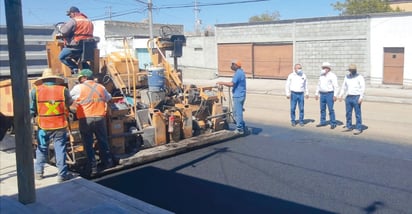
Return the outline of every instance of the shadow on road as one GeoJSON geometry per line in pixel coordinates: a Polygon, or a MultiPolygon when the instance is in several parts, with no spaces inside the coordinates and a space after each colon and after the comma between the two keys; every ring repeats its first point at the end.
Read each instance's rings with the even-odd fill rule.
{"type": "Polygon", "coordinates": [[[280,199],[268,196],[197,178],[149,166],[142,168],[117,176],[98,181],[98,183],[107,187],[114,189],[130,196],[144,201],[165,209],[178,213],[278,213],[333,213],[327,211],[280,199]]]}

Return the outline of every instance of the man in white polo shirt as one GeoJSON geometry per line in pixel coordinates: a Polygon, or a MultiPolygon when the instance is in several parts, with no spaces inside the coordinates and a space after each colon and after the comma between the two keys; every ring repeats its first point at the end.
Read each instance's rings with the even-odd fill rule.
{"type": "Polygon", "coordinates": [[[290,99],[290,110],[291,124],[294,128],[296,125],[296,121],[295,116],[296,104],[299,108],[299,125],[304,127],[304,97],[309,98],[308,91],[308,84],[306,75],[303,73],[301,64],[295,64],[294,71],[290,74],[288,76],[285,87],[286,97],[288,99],[290,99]]]}
{"type": "Polygon", "coordinates": [[[362,131],[362,121],[361,108],[361,104],[363,100],[365,88],[365,82],[364,77],[357,72],[357,68],[355,64],[351,64],[348,70],[350,73],[345,76],[341,91],[339,96],[339,100],[342,101],[342,97],[346,94],[345,102],[346,110],[346,131],[350,131],[353,130],[353,135],[359,135],[362,131]],[[352,124],[352,113],[353,109],[355,111],[355,115],[356,121],[355,129],[353,129],[352,124]]]}
{"type": "Polygon", "coordinates": [[[328,108],[329,114],[330,123],[330,128],[332,129],[336,128],[336,121],[334,107],[334,103],[337,99],[338,91],[339,86],[338,85],[337,77],[331,70],[331,64],[327,62],[324,62],[321,67],[322,68],[319,79],[315,94],[316,101],[320,98],[320,123],[315,127],[321,127],[327,125],[326,120],[326,107],[328,108]]]}

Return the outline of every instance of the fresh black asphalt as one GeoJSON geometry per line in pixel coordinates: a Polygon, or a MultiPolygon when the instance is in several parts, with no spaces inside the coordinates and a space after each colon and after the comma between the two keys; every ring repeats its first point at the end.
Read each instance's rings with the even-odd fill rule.
{"type": "MultiPolygon", "coordinates": [[[[343,135],[314,132],[304,127],[284,127],[249,123],[253,133],[247,136],[216,144],[183,154],[110,175],[99,179],[98,183],[167,210],[177,213],[376,213],[412,213],[412,146],[360,138],[351,134],[343,135]]],[[[340,125],[335,131],[344,130],[340,125]]]]}

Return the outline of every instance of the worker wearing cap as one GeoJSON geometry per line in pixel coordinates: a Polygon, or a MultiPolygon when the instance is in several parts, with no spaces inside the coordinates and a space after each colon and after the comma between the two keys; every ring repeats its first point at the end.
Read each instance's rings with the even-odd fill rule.
{"type": "Polygon", "coordinates": [[[339,96],[339,100],[342,101],[342,96],[346,95],[345,101],[346,113],[346,131],[353,131],[353,135],[359,135],[362,131],[362,123],[361,104],[363,100],[365,88],[365,82],[364,78],[361,74],[357,73],[357,68],[355,64],[351,64],[348,69],[349,73],[345,76],[339,96]],[[355,129],[353,129],[352,122],[352,113],[354,109],[355,115],[356,120],[355,129]]]}
{"type": "Polygon", "coordinates": [[[71,69],[72,73],[78,73],[78,68],[77,64],[73,61],[73,57],[79,57],[82,52],[82,48],[80,42],[82,40],[93,38],[93,24],[88,18],[85,14],[81,13],[79,9],[73,6],[67,11],[67,15],[71,19],[61,27],[60,32],[64,38],[65,42],[65,46],[62,50],[59,56],[60,61],[71,69]]]}
{"type": "Polygon", "coordinates": [[[97,137],[100,159],[105,168],[109,168],[113,166],[113,163],[109,149],[107,133],[106,116],[107,102],[111,100],[111,96],[105,88],[104,86],[98,83],[93,80],[93,72],[88,69],[82,69],[78,75],[78,79],[80,83],[74,86],[70,93],[77,110],[76,115],[79,120],[79,127],[82,140],[88,157],[92,175],[97,173],[97,162],[95,158],[95,153],[93,148],[94,138],[93,133],[97,137]]]}
{"type": "Polygon", "coordinates": [[[290,110],[291,124],[294,128],[297,125],[295,113],[297,104],[299,108],[299,125],[304,127],[304,97],[309,98],[308,89],[308,83],[306,75],[302,72],[302,65],[298,63],[299,64],[295,64],[293,72],[289,74],[285,85],[286,98],[290,100],[290,110]]]}
{"type": "Polygon", "coordinates": [[[48,68],[44,70],[41,78],[37,79],[34,83],[34,87],[31,91],[31,103],[30,107],[31,115],[37,119],[36,121],[39,128],[37,132],[37,142],[35,168],[35,179],[39,180],[43,179],[44,167],[48,157],[49,145],[51,141],[54,145],[54,149],[58,171],[57,176],[58,182],[62,182],[73,177],[68,172],[68,168],[66,162],[66,154],[67,128],[68,124],[67,119],[68,108],[72,104],[72,100],[68,90],[64,85],[64,79],[58,76],[54,75],[51,69],[48,68]]]}
{"type": "Polygon", "coordinates": [[[320,123],[315,127],[321,127],[327,125],[326,120],[326,107],[328,108],[330,121],[330,128],[335,129],[337,125],[335,115],[334,107],[334,103],[337,99],[338,92],[339,88],[337,77],[331,70],[331,64],[327,62],[324,62],[321,67],[321,70],[319,79],[315,94],[315,99],[318,100],[320,96],[320,123]]]}
{"type": "Polygon", "coordinates": [[[232,78],[232,81],[228,82],[220,82],[216,83],[219,85],[223,85],[228,87],[232,87],[233,101],[234,105],[233,108],[233,112],[236,124],[236,128],[235,132],[240,134],[244,134],[246,130],[245,121],[244,123],[243,114],[243,107],[245,102],[246,94],[246,78],[245,73],[241,67],[241,62],[238,60],[233,60],[231,64],[231,69],[235,72],[232,78]]]}

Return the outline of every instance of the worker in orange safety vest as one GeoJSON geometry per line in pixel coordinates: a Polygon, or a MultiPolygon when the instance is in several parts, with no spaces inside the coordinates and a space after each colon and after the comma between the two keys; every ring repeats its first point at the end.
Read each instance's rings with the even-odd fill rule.
{"type": "Polygon", "coordinates": [[[77,110],[76,115],[79,120],[79,127],[82,140],[84,144],[89,161],[89,165],[91,169],[91,176],[98,172],[97,163],[93,146],[94,140],[93,133],[97,139],[102,168],[109,168],[113,166],[113,162],[109,148],[108,141],[108,136],[106,122],[106,118],[107,102],[111,100],[111,96],[104,86],[98,83],[93,80],[93,72],[88,69],[83,69],[79,72],[78,79],[80,84],[75,85],[70,92],[71,95],[77,110]]]}
{"type": "Polygon", "coordinates": [[[70,20],[62,26],[59,30],[63,37],[65,42],[65,46],[62,50],[59,56],[60,61],[71,69],[72,74],[78,73],[78,66],[72,59],[80,56],[82,52],[82,47],[81,40],[89,39],[93,38],[93,24],[88,18],[85,14],[81,13],[79,9],[73,6],[67,12],[67,16],[69,16],[70,20]]]}
{"type": "Polygon", "coordinates": [[[37,132],[37,140],[38,144],[36,150],[35,173],[35,180],[41,180],[44,176],[44,167],[48,157],[49,147],[51,141],[54,145],[54,149],[56,160],[56,165],[58,169],[57,178],[57,182],[62,182],[70,179],[74,176],[68,172],[66,161],[67,126],[68,126],[67,118],[68,108],[73,102],[68,90],[64,85],[64,79],[58,76],[55,76],[50,68],[44,70],[41,78],[37,79],[34,83],[34,87],[31,91],[31,102],[30,109],[32,117],[36,117],[36,121],[39,128],[37,132]]]}

